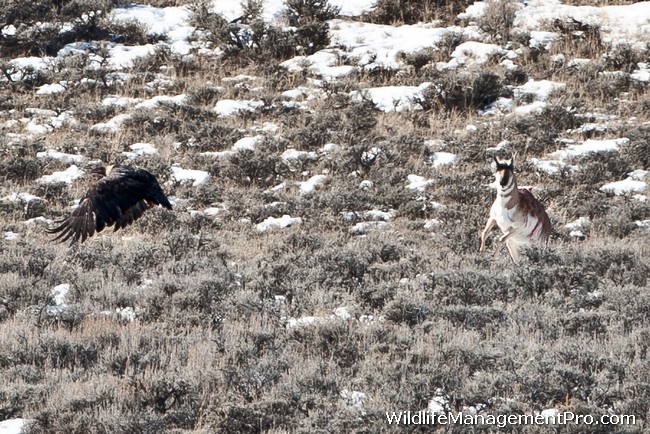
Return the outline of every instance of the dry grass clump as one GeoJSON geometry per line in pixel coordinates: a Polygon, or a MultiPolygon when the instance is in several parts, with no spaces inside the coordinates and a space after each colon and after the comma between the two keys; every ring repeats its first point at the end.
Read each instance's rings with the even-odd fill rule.
{"type": "Polygon", "coordinates": [[[558,145],[557,140],[569,130],[576,129],[586,121],[576,116],[575,111],[562,105],[550,104],[543,108],[539,115],[534,118],[522,117],[512,117],[504,121],[504,126],[509,131],[509,135],[502,138],[504,139],[525,144],[525,151],[527,155],[540,157],[557,149],[558,145]]]}
{"type": "Polygon", "coordinates": [[[423,108],[443,112],[465,112],[483,108],[503,96],[507,96],[509,92],[504,85],[503,79],[494,73],[488,72],[475,73],[463,71],[459,73],[447,72],[437,74],[434,84],[425,90],[422,103],[423,108]]]}
{"type": "Polygon", "coordinates": [[[76,1],[78,0],[53,2],[39,0],[26,3],[12,0],[4,3],[0,9],[0,15],[3,19],[4,25],[13,25],[17,30],[15,36],[8,38],[3,38],[2,56],[35,55],[55,56],[64,45],[75,41],[102,40],[113,36],[118,37],[122,34],[129,34],[129,40],[136,43],[141,42],[144,35],[141,31],[133,31],[138,27],[133,25],[114,25],[107,19],[107,15],[116,4],[110,0],[76,1]],[[140,38],[133,38],[135,34],[140,34],[140,38]],[[71,30],[68,24],[72,24],[71,30]]]}
{"type": "Polygon", "coordinates": [[[641,127],[623,131],[630,140],[630,141],[622,146],[621,152],[633,167],[647,167],[650,162],[650,150],[647,144],[650,139],[650,129],[646,127],[641,127]]]}
{"type": "Polygon", "coordinates": [[[41,167],[38,161],[34,158],[18,157],[13,157],[12,159],[4,161],[0,163],[0,170],[2,171],[5,180],[13,180],[21,182],[25,182],[33,180],[37,178],[41,175],[41,167]]]}
{"type": "Polygon", "coordinates": [[[364,20],[373,23],[392,25],[407,24],[414,24],[420,22],[429,22],[437,20],[441,20],[446,23],[452,23],[456,15],[464,10],[471,2],[459,1],[461,2],[452,2],[444,0],[427,0],[423,2],[409,1],[385,0],[378,0],[370,12],[366,13],[363,17],[364,20]]]}
{"type": "Polygon", "coordinates": [[[489,0],[487,4],[485,12],[478,21],[478,26],[485,32],[493,37],[495,41],[502,41],[509,40],[516,14],[519,7],[518,3],[511,0],[489,0]]]}
{"type": "Polygon", "coordinates": [[[285,1],[284,19],[289,27],[283,27],[265,22],[262,16],[263,9],[262,2],[252,0],[243,3],[243,15],[233,22],[229,22],[219,14],[211,11],[210,2],[202,1],[190,3],[190,9],[192,13],[191,23],[201,31],[200,37],[225,48],[227,55],[225,60],[240,64],[269,64],[278,59],[285,59],[298,55],[312,54],[329,45],[329,28],[326,21],[338,16],[339,8],[330,5],[327,1],[307,0],[289,0],[285,1]]]}
{"type": "MultiPolygon", "coordinates": [[[[307,429],[305,425],[381,427],[386,406],[425,407],[437,388],[453,393],[451,408],[487,402],[491,411],[510,411],[507,403],[494,399],[495,389],[526,404],[522,410],[541,409],[554,403],[591,403],[592,412],[621,398],[617,384],[629,382],[628,373],[641,359],[629,359],[637,338],[618,335],[617,345],[629,350],[593,357],[590,340],[614,331],[622,319],[630,328],[645,318],[642,304],[622,304],[612,291],[639,291],[644,264],[633,250],[617,251],[604,247],[585,258],[578,250],[559,252],[563,266],[532,262],[524,273],[498,277],[488,266],[468,272],[468,264],[455,270],[416,240],[393,237],[382,245],[377,238],[359,239],[345,249],[342,236],[297,231],[266,247],[272,254],[233,271],[230,260],[216,259],[231,248],[203,249],[179,230],[165,235],[162,247],[153,239],[134,252],[124,243],[96,243],[73,251],[86,257],[71,256],[57,267],[74,268],[80,266],[88,271],[71,280],[78,290],[71,300],[82,301],[81,321],[46,322],[41,332],[20,346],[14,338],[23,329],[35,334],[24,306],[46,302],[43,298],[21,300],[5,292],[15,303],[11,311],[27,315],[3,335],[3,361],[26,382],[6,396],[13,408],[8,415],[21,414],[39,401],[20,399],[25,392],[50,402],[36,412],[35,432],[86,427],[123,433],[136,428],[148,433],[160,429],[223,428],[257,432],[262,429],[307,429]],[[340,297],[355,306],[353,312],[383,314],[383,322],[358,323],[336,320],[289,330],[280,322],[283,308],[293,315],[318,314],[324,299],[331,302],[340,297]],[[367,414],[361,421],[341,407],[339,393],[342,387],[376,391],[367,402],[367,414]],[[138,306],[137,322],[120,324],[118,319],[96,317],[93,306],[138,306]],[[129,284],[126,264],[135,264],[142,276],[171,269],[176,273],[143,290],[138,279],[129,284]],[[507,337],[504,324],[512,324],[524,332],[507,337]],[[26,366],[50,366],[45,378],[26,366]],[[75,372],[86,372],[84,383],[71,381],[75,372]],[[273,299],[278,293],[288,296],[284,308],[273,299]],[[174,329],[185,330],[178,338],[166,334],[174,329]],[[340,415],[336,422],[327,422],[326,414],[340,415]],[[420,276],[421,269],[431,270],[429,276],[420,276]],[[56,389],[44,388],[45,384],[60,384],[56,389]],[[403,383],[405,369],[411,381],[403,383]],[[416,245],[421,254],[409,253],[416,245]],[[513,354],[510,346],[522,348],[513,354]]],[[[23,294],[47,294],[52,275],[41,285],[26,284],[15,290],[23,294]]]]}

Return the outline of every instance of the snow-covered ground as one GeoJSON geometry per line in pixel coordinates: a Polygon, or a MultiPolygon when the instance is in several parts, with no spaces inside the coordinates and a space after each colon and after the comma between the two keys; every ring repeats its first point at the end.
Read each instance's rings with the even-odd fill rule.
{"type": "MultiPolygon", "coordinates": [[[[477,2],[458,16],[465,22],[466,26],[433,27],[429,24],[406,25],[397,27],[336,19],[330,22],[332,44],[336,49],[327,48],[308,57],[300,56],[284,63],[289,70],[298,70],[308,65],[309,70],[330,79],[351,73],[357,69],[393,68],[398,69],[403,65],[399,59],[400,55],[416,52],[425,48],[434,48],[450,32],[466,40],[453,51],[449,62],[437,66],[441,68],[450,68],[479,66],[495,56],[508,60],[504,67],[511,68],[521,62],[519,53],[486,41],[486,34],[472,24],[486,12],[486,2],[477,2]]],[[[650,37],[650,4],[642,2],[630,5],[601,7],[562,5],[559,0],[537,0],[518,5],[515,22],[515,28],[530,31],[531,45],[548,46],[560,36],[551,31],[538,31],[549,21],[575,19],[586,24],[599,26],[605,42],[643,45],[650,37]]],[[[115,23],[135,20],[142,24],[148,33],[154,35],[166,35],[166,41],[158,44],[169,46],[172,51],[183,55],[198,56],[202,45],[191,40],[196,29],[189,25],[190,12],[186,6],[160,8],[132,4],[112,10],[110,17],[115,23]]],[[[93,42],[71,43],[60,51],[56,57],[23,57],[9,60],[17,69],[12,79],[21,79],[28,69],[47,69],[65,57],[76,53],[91,53],[98,62],[97,47],[93,42]]],[[[112,43],[107,46],[109,64],[118,69],[128,67],[137,58],[151,54],[157,45],[128,46],[118,43],[112,43]]],[[[385,90],[367,89],[371,93],[377,94],[381,107],[391,107],[392,101],[407,100],[415,90],[407,86],[400,90],[394,87],[385,90]]],[[[341,15],[354,16],[372,10],[375,1],[369,0],[344,1],[337,0],[329,3],[341,7],[341,15]]],[[[259,101],[223,101],[215,109],[224,116],[243,110],[253,110],[259,106],[259,101]]],[[[228,19],[239,18],[243,12],[238,2],[215,0],[212,5],[214,11],[222,14],[228,19]]],[[[265,1],[263,15],[268,21],[281,23],[284,5],[281,0],[265,1]]],[[[554,84],[544,80],[520,87],[520,93],[548,93],[548,87],[561,88],[563,83],[554,84]]],[[[64,92],[66,86],[60,83],[50,83],[39,88],[39,93],[64,92]]],[[[641,63],[634,75],[634,79],[647,81],[648,72],[646,63],[641,63]]],[[[10,37],[16,32],[8,26],[2,32],[3,37],[10,37]]]]}
{"type": "MultiPolygon", "coordinates": [[[[305,110],[327,96],[324,90],[327,82],[342,79],[355,72],[404,69],[404,57],[424,49],[439,50],[442,42],[451,37],[460,38],[460,42],[449,55],[449,59],[434,65],[439,71],[476,69],[493,60],[506,72],[521,66],[527,61],[521,50],[512,48],[510,44],[500,45],[476,24],[490,7],[487,2],[477,1],[458,16],[457,25],[445,26],[435,23],[390,26],[340,18],[329,21],[331,45],[309,56],[298,56],[281,63],[290,72],[308,71],[308,83],[282,92],[284,107],[298,107],[305,110]]],[[[75,42],[67,45],[54,56],[9,58],[14,70],[9,76],[0,77],[0,82],[31,79],[34,71],[53,69],[69,56],[83,54],[97,65],[103,63],[114,69],[105,79],[117,83],[125,83],[132,77],[128,69],[135,59],[149,55],[162,45],[187,58],[221,55],[204,43],[190,24],[190,10],[187,6],[159,7],[131,4],[112,9],[109,19],[116,23],[138,21],[149,35],[164,35],[163,42],[136,46],[113,42],[106,44],[102,52],[95,41],[75,42]]],[[[599,28],[603,41],[614,45],[626,43],[641,50],[650,38],[650,3],[601,7],[564,5],[558,0],[534,0],[517,4],[513,33],[525,31],[531,48],[550,49],[562,36],[547,25],[555,20],[574,20],[599,28]]],[[[525,83],[512,87],[512,98],[501,97],[477,113],[488,122],[507,116],[534,117],[545,108],[550,96],[566,92],[566,84],[546,79],[529,78],[525,83]]],[[[590,153],[615,152],[630,141],[626,137],[581,140],[572,138],[568,137],[557,141],[561,148],[541,158],[529,158],[540,172],[553,175],[578,169],[580,157],[590,153]]],[[[79,125],[72,112],[27,108],[19,119],[6,113],[0,120],[0,127],[10,143],[51,134],[61,128],[79,125]]],[[[101,104],[116,109],[115,116],[91,126],[93,132],[111,135],[119,134],[125,121],[141,110],[154,110],[162,105],[169,106],[188,104],[186,94],[142,96],[118,95],[105,96],[101,104]]],[[[419,100],[434,84],[426,81],[415,85],[368,86],[348,93],[352,100],[370,100],[378,109],[389,114],[422,110],[419,100]]],[[[212,109],[221,117],[229,118],[264,109],[267,103],[250,95],[258,78],[247,74],[223,78],[218,89],[230,87],[249,89],[245,97],[219,99],[212,109]]],[[[36,158],[56,160],[69,166],[44,175],[36,181],[41,184],[72,183],[84,175],[85,155],[48,148],[37,153],[36,158]]],[[[617,195],[631,194],[636,200],[645,200],[646,171],[639,167],[625,179],[614,180],[599,187],[601,191],[617,195]]],[[[229,157],[242,150],[252,150],[268,136],[277,136],[277,124],[273,128],[251,127],[252,133],[231,144],[226,150],[201,152],[204,157],[229,157]]],[[[180,163],[172,163],[170,180],[196,187],[211,181],[207,171],[183,168],[180,163]]],[[[307,161],[317,161],[337,148],[332,147],[314,151],[303,151],[290,147],[280,156],[291,168],[307,161]]],[[[342,17],[357,16],[373,9],[374,0],[330,1],[331,5],[340,7],[342,17]]],[[[306,173],[303,179],[294,183],[301,195],[307,196],[328,183],[329,175],[306,173]]],[[[458,157],[436,145],[427,162],[435,169],[454,170],[458,157]]],[[[284,2],[280,0],[264,1],[263,17],[271,23],[284,25],[284,2]]],[[[133,143],[121,154],[130,160],[158,154],[158,145],[154,143],[133,143]]],[[[231,21],[241,16],[243,10],[238,2],[213,0],[211,9],[231,21]]],[[[64,92],[82,83],[61,81],[40,85],[34,93],[40,97],[64,92]]],[[[410,173],[404,181],[405,188],[424,193],[437,180],[410,173]]],[[[301,222],[301,218],[284,215],[261,223],[255,227],[260,232],[301,222]]],[[[352,233],[363,233],[370,228],[390,228],[389,219],[355,222],[352,233]]],[[[648,83],[650,75],[647,62],[640,62],[629,76],[638,83],[648,83]]],[[[172,77],[158,72],[148,86],[160,89],[173,83],[172,77]]],[[[590,64],[592,59],[568,59],[561,53],[554,58],[576,69],[590,64]]],[[[608,132],[607,121],[583,124],[581,132],[608,132]]],[[[367,164],[383,153],[379,147],[372,147],[361,158],[367,164]]],[[[0,38],[13,38],[18,30],[9,24],[2,29],[0,38]]],[[[424,225],[429,231],[444,222],[432,219],[424,225]]],[[[358,186],[366,190],[374,187],[370,180],[362,180],[358,186]]],[[[284,182],[273,188],[277,191],[290,185],[284,182]]],[[[467,125],[466,132],[477,131],[476,125],[467,125]]],[[[503,143],[489,150],[498,150],[508,145],[503,143]]],[[[432,136],[427,142],[434,143],[439,139],[432,136]]],[[[4,238],[15,239],[8,231],[4,238]]]]}
{"type": "MultiPolygon", "coordinates": [[[[442,39],[453,33],[464,40],[451,54],[449,62],[437,64],[439,69],[478,67],[492,58],[502,59],[504,69],[512,69],[524,60],[519,52],[487,41],[489,37],[474,24],[487,10],[486,2],[476,2],[458,17],[464,26],[437,27],[424,23],[414,25],[390,26],[338,19],[329,22],[332,46],[307,57],[301,55],[282,64],[291,72],[306,68],[313,74],[327,80],[334,80],[358,70],[370,70],[378,68],[399,69],[403,67],[403,56],[427,48],[436,49],[442,39]]],[[[650,36],[649,3],[602,7],[562,5],[559,0],[543,1],[536,0],[517,5],[515,29],[530,31],[530,46],[549,46],[560,37],[556,32],[543,30],[545,23],[560,19],[575,19],[586,24],[599,26],[604,42],[644,44],[650,36]]],[[[160,8],[133,4],[113,9],[109,18],[117,23],[134,20],[142,24],[150,35],[166,35],[166,41],[157,44],[168,46],[173,52],[192,57],[200,56],[203,48],[193,37],[195,30],[189,23],[190,12],[186,6],[160,8]]],[[[543,109],[550,93],[563,91],[565,83],[531,79],[526,83],[514,88],[514,99],[502,98],[483,110],[483,115],[502,115],[511,113],[522,116],[533,116],[543,109]],[[516,102],[525,96],[534,100],[527,103],[516,102]]],[[[380,110],[401,112],[422,109],[417,100],[430,83],[424,82],[417,86],[396,86],[370,87],[350,93],[352,98],[369,98],[380,110]]],[[[115,134],[133,110],[154,108],[159,104],[185,104],[186,95],[159,95],[146,100],[118,95],[105,99],[104,103],[117,105],[127,111],[93,126],[95,131],[115,134]]],[[[98,62],[97,44],[91,42],[71,43],[53,57],[21,57],[9,61],[17,68],[11,79],[19,80],[28,76],[27,71],[51,68],[67,56],[85,52],[98,62]]],[[[69,114],[32,112],[31,116],[9,126],[12,134],[30,136],[48,134],[63,125],[76,122],[69,114]]],[[[151,54],[157,45],[128,46],[111,42],[107,47],[109,64],[117,70],[128,67],[137,58],[151,54]]],[[[577,155],[588,149],[597,152],[607,148],[594,149],[594,143],[572,145],[551,155],[551,159],[534,161],[540,169],[549,173],[556,173],[563,169],[567,157],[577,155]]],[[[258,110],[264,106],[264,101],[252,99],[221,99],[213,110],[225,117],[258,110]]],[[[356,16],[373,9],[374,0],[341,1],[337,0],[330,4],[340,7],[342,16],[356,16]]],[[[241,16],[242,10],[238,2],[213,0],[212,9],[230,20],[241,16]]],[[[271,22],[282,23],[284,3],[280,0],[264,2],[263,16],[271,22]]],[[[37,94],[61,92],[77,83],[50,83],[39,87],[37,94]]],[[[78,164],[83,156],[65,156],[52,148],[41,154],[45,158],[64,158],[78,164]]],[[[315,96],[318,89],[298,88],[284,93],[290,98],[308,94],[307,101],[315,96]]],[[[633,79],[647,82],[648,72],[647,63],[641,63],[632,75],[633,79]]],[[[73,173],[43,177],[43,182],[55,182],[60,175],[73,180],[73,173]]],[[[155,151],[140,149],[124,153],[131,158],[155,151]]],[[[9,38],[15,34],[15,28],[8,26],[2,30],[2,37],[9,38]]],[[[450,164],[450,160],[435,158],[434,166],[450,164]]],[[[128,80],[128,73],[117,79],[128,80]]],[[[251,77],[235,78],[238,82],[251,77]]]]}

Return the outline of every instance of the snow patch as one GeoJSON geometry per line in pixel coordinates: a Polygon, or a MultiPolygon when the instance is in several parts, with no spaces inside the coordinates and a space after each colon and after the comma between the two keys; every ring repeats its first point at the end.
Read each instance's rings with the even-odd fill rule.
{"type": "Polygon", "coordinates": [[[233,151],[248,150],[254,150],[257,144],[259,144],[265,137],[261,135],[255,135],[257,136],[244,137],[235,142],[232,148],[233,151]]]}
{"type": "Polygon", "coordinates": [[[120,114],[115,116],[106,122],[101,122],[96,124],[91,127],[92,130],[102,133],[116,133],[119,129],[122,123],[126,120],[130,118],[130,115],[126,114],[120,114]]]}
{"type": "Polygon", "coordinates": [[[567,168],[572,170],[578,167],[576,166],[571,166],[560,160],[544,159],[531,158],[530,160],[532,164],[536,166],[538,169],[551,175],[556,175],[560,173],[567,168]]]}
{"type": "Polygon", "coordinates": [[[280,66],[286,67],[289,72],[300,72],[307,70],[313,74],[329,80],[347,75],[354,71],[355,67],[348,65],[339,65],[342,54],[340,50],[330,49],[322,50],[308,56],[297,56],[281,63],[280,66]]]}
{"type": "Polygon", "coordinates": [[[456,155],[448,152],[434,152],[428,159],[433,163],[433,168],[439,168],[441,167],[455,164],[457,157],[456,155]]]}
{"type": "Polygon", "coordinates": [[[23,223],[29,226],[36,225],[44,225],[46,226],[52,224],[53,221],[42,216],[32,218],[24,221],[23,223]]]}
{"type": "Polygon", "coordinates": [[[383,230],[391,228],[392,226],[391,224],[385,221],[370,221],[368,222],[357,222],[354,226],[350,228],[350,233],[358,235],[363,235],[372,230],[383,230]]]}
{"type": "Polygon", "coordinates": [[[318,156],[316,152],[310,151],[299,151],[295,149],[291,148],[286,150],[282,153],[281,158],[286,161],[296,160],[301,161],[306,161],[317,160],[318,156]]]}
{"type": "Polygon", "coordinates": [[[388,221],[397,215],[397,211],[393,209],[389,209],[386,211],[376,209],[372,209],[364,212],[358,212],[350,211],[341,213],[344,219],[350,221],[363,220],[368,221],[388,221]]]}
{"type": "Polygon", "coordinates": [[[650,2],[640,2],[628,5],[617,5],[597,7],[593,6],[578,6],[563,4],[558,0],[545,0],[525,2],[523,7],[516,12],[514,26],[523,30],[534,31],[543,27],[545,23],[550,23],[555,21],[571,23],[573,21],[599,29],[603,42],[615,45],[622,44],[629,44],[636,48],[644,48],[650,33],[650,24],[647,19],[650,14],[650,2]]]}
{"type": "MultiPolygon", "coordinates": [[[[54,59],[51,57],[33,57],[21,57],[10,60],[9,63],[12,68],[7,71],[10,73],[9,79],[13,82],[17,82],[34,78],[37,72],[49,68],[54,63],[54,59]]],[[[8,80],[4,77],[1,77],[0,82],[8,80]]]]}
{"type": "Polygon", "coordinates": [[[269,217],[262,222],[256,225],[256,230],[261,233],[277,228],[281,229],[289,227],[293,225],[302,223],[302,218],[298,217],[295,218],[285,214],[281,218],[269,217]]]}
{"type": "Polygon", "coordinates": [[[56,286],[52,288],[51,293],[54,302],[56,306],[61,306],[66,304],[66,297],[71,287],[70,283],[65,283],[56,286]]]}
{"type": "Polygon", "coordinates": [[[9,241],[14,241],[18,239],[19,238],[19,234],[12,231],[6,231],[8,232],[4,232],[3,235],[4,240],[9,241]]]}
{"type": "Polygon", "coordinates": [[[221,207],[208,207],[203,210],[203,214],[211,217],[215,216],[219,214],[225,210],[225,208],[221,207]]]}
{"type": "Polygon", "coordinates": [[[566,224],[565,228],[569,230],[569,237],[574,238],[580,240],[584,240],[586,237],[582,230],[589,229],[591,225],[590,217],[582,216],[584,217],[580,217],[574,221],[566,224]]]}
{"type": "Polygon", "coordinates": [[[110,107],[110,106],[125,107],[136,104],[142,102],[141,98],[122,97],[116,96],[106,96],[102,101],[102,105],[110,107]]]}
{"type": "Polygon", "coordinates": [[[630,77],[633,80],[644,82],[650,82],[650,69],[647,62],[641,62],[637,64],[639,69],[633,71],[630,77]]]}
{"type": "Polygon", "coordinates": [[[140,23],[147,29],[147,33],[151,35],[165,35],[177,30],[180,27],[186,26],[190,16],[189,10],[185,7],[166,7],[162,8],[143,5],[138,5],[132,4],[125,7],[119,7],[112,9],[111,18],[113,22],[125,22],[136,21],[140,23]]]}
{"type": "Polygon", "coordinates": [[[572,222],[565,224],[565,228],[572,230],[585,228],[590,226],[591,224],[590,218],[586,216],[582,216],[572,222]]]}
{"type": "Polygon", "coordinates": [[[391,219],[397,215],[397,211],[393,209],[389,209],[388,211],[384,211],[375,209],[364,212],[363,218],[367,220],[380,221],[387,221],[391,219]]]}
{"type": "Polygon", "coordinates": [[[348,410],[359,411],[363,410],[365,402],[367,398],[366,394],[362,392],[344,389],[340,393],[341,399],[344,405],[348,410]]]}
{"type": "Polygon", "coordinates": [[[496,56],[504,55],[507,52],[499,46],[494,44],[490,44],[476,41],[468,41],[462,43],[455,48],[451,55],[451,60],[448,62],[440,62],[436,65],[439,70],[446,69],[455,69],[461,66],[467,66],[465,67],[480,65],[485,63],[496,56]]]}
{"type": "Polygon", "coordinates": [[[122,308],[118,307],[113,310],[115,311],[107,310],[100,313],[108,317],[112,317],[124,322],[134,322],[137,318],[138,314],[140,314],[145,310],[137,307],[136,308],[129,306],[122,308]]]}
{"type": "Polygon", "coordinates": [[[431,220],[426,220],[423,226],[423,229],[427,231],[432,231],[436,229],[438,227],[444,224],[444,222],[438,219],[429,219],[431,220]]]}
{"type": "Polygon", "coordinates": [[[107,50],[109,54],[108,61],[108,66],[114,69],[120,70],[132,67],[135,61],[140,58],[148,56],[154,53],[157,45],[150,44],[135,46],[113,43],[109,43],[107,46],[107,50]]]}
{"type": "Polygon", "coordinates": [[[596,140],[587,140],[580,145],[572,144],[569,145],[564,149],[556,151],[549,155],[563,159],[579,156],[591,153],[606,152],[614,152],[619,150],[619,146],[629,142],[629,138],[618,138],[620,139],[596,140]]]}
{"type": "Polygon", "coordinates": [[[192,181],[192,185],[196,187],[197,186],[204,184],[210,179],[210,174],[206,171],[187,169],[183,169],[177,166],[172,166],[172,178],[174,181],[181,182],[192,181]]]}
{"type": "Polygon", "coordinates": [[[445,35],[452,34],[460,35],[471,30],[458,27],[440,28],[434,28],[424,25],[412,25],[394,26],[339,20],[329,20],[331,46],[346,47],[346,59],[354,60],[358,68],[369,71],[380,69],[400,69],[398,58],[403,54],[409,54],[434,46],[442,40],[445,35]]]}
{"type": "Polygon", "coordinates": [[[539,49],[550,50],[552,45],[557,39],[559,35],[557,33],[545,31],[531,31],[530,36],[529,47],[535,49],[539,49]]]}
{"type": "Polygon", "coordinates": [[[123,155],[130,159],[132,159],[146,155],[158,154],[156,147],[152,144],[148,143],[135,143],[129,147],[132,151],[123,151],[122,154],[123,155]]]}
{"type": "Polygon", "coordinates": [[[628,178],[606,184],[600,187],[600,191],[617,195],[624,195],[630,193],[639,193],[645,191],[647,187],[647,183],[644,181],[648,173],[649,172],[645,170],[638,169],[629,173],[628,174],[628,178]]]}
{"type": "Polygon", "coordinates": [[[67,89],[63,85],[58,83],[53,83],[55,84],[47,84],[40,86],[36,92],[37,95],[48,95],[52,94],[61,93],[65,91],[67,89]]]}
{"type": "Polygon", "coordinates": [[[38,179],[38,182],[42,184],[48,184],[61,183],[71,184],[75,180],[79,178],[85,174],[83,170],[79,168],[75,165],[71,165],[71,166],[63,171],[59,171],[55,172],[50,175],[45,175],[38,179]]]}
{"type": "Polygon", "coordinates": [[[536,100],[541,101],[545,101],[551,93],[565,88],[567,84],[563,83],[555,82],[548,80],[537,80],[531,79],[524,84],[514,88],[514,94],[516,98],[520,98],[526,95],[533,95],[536,100]]]}
{"type": "Polygon", "coordinates": [[[569,233],[569,237],[574,238],[581,240],[583,240],[587,237],[586,236],[582,231],[578,230],[571,230],[569,233]]]}
{"type": "Polygon", "coordinates": [[[15,202],[19,201],[23,203],[27,204],[33,201],[45,201],[40,197],[29,193],[23,192],[18,193],[13,193],[0,199],[0,201],[4,201],[15,202]]]}
{"type": "Polygon", "coordinates": [[[4,26],[0,32],[1,35],[5,37],[12,37],[16,35],[16,31],[17,31],[16,27],[12,24],[4,26]]]}
{"type": "Polygon", "coordinates": [[[458,14],[457,18],[461,20],[470,20],[474,21],[484,16],[488,4],[484,1],[476,1],[471,5],[466,8],[465,12],[458,14]]]}
{"type": "Polygon", "coordinates": [[[542,410],[539,414],[545,419],[546,423],[551,423],[551,424],[555,423],[556,419],[560,413],[558,409],[551,408],[553,409],[546,409],[542,410]]]}
{"type": "Polygon", "coordinates": [[[326,94],[322,89],[306,87],[307,86],[299,86],[299,87],[285,91],[281,95],[286,98],[294,100],[298,100],[298,99],[310,101],[316,99],[323,99],[326,94]]]}
{"type": "Polygon", "coordinates": [[[360,101],[367,97],[375,104],[378,109],[384,112],[400,112],[418,110],[422,110],[422,106],[416,100],[423,97],[423,93],[427,88],[431,86],[431,82],[425,82],[417,86],[390,86],[370,88],[360,91],[354,91],[350,92],[350,97],[355,100],[360,101]]]}
{"type": "Polygon", "coordinates": [[[159,95],[147,100],[145,100],[135,105],[135,108],[145,108],[152,109],[164,104],[175,105],[183,105],[186,101],[188,97],[184,94],[173,96],[159,95]]]}
{"type": "Polygon", "coordinates": [[[410,189],[415,190],[419,192],[423,192],[429,186],[434,184],[435,180],[433,179],[427,179],[423,177],[413,174],[407,175],[407,188],[410,189]]]}
{"type": "Polygon", "coordinates": [[[515,107],[513,111],[515,115],[523,116],[538,115],[542,113],[544,109],[547,105],[547,103],[543,101],[534,101],[534,102],[527,104],[522,105],[515,107]]]}
{"type": "MultiPolygon", "coordinates": [[[[347,306],[342,306],[334,309],[332,314],[328,316],[306,316],[298,318],[286,318],[286,327],[289,328],[311,326],[326,322],[343,320],[341,321],[350,321],[354,319],[347,306]]],[[[275,296],[276,304],[284,304],[285,300],[285,296],[275,296]]]]}
{"type": "Polygon", "coordinates": [[[58,316],[64,313],[68,310],[68,306],[66,302],[66,298],[71,286],[71,285],[67,283],[58,285],[52,288],[50,295],[53,299],[54,305],[47,305],[45,311],[49,315],[54,316],[58,316]]]}
{"type": "Polygon", "coordinates": [[[0,434],[18,434],[22,433],[25,426],[30,420],[21,418],[15,418],[13,419],[8,419],[0,422],[0,434]]]}
{"type": "Polygon", "coordinates": [[[449,399],[444,392],[440,389],[436,389],[436,396],[431,399],[427,407],[428,411],[435,414],[439,414],[446,413],[449,409],[449,399]]]}
{"type": "Polygon", "coordinates": [[[312,193],[319,186],[325,183],[327,176],[322,174],[318,174],[320,175],[315,175],[305,181],[297,182],[301,195],[306,195],[312,193]]]}
{"type": "Polygon", "coordinates": [[[85,160],[84,156],[76,154],[70,154],[57,151],[50,149],[45,150],[47,151],[37,152],[36,156],[40,159],[44,159],[48,158],[62,161],[66,163],[81,163],[85,160]]]}
{"type": "Polygon", "coordinates": [[[362,163],[366,164],[367,165],[373,162],[382,152],[381,148],[376,147],[372,147],[368,150],[363,152],[360,159],[361,159],[362,163]]]}
{"type": "Polygon", "coordinates": [[[239,100],[225,99],[217,102],[214,109],[220,116],[224,117],[231,116],[239,114],[243,112],[253,112],[260,108],[264,106],[264,101],[248,100],[239,100]]]}

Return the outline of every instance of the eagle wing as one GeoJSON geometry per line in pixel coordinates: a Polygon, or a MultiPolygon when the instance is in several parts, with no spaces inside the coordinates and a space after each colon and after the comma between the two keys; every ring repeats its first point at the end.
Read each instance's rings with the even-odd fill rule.
{"type": "Polygon", "coordinates": [[[64,242],[71,238],[73,242],[79,241],[83,242],[97,232],[101,232],[106,226],[115,225],[114,231],[126,227],[142,216],[145,211],[155,205],[161,204],[171,210],[171,205],[166,198],[154,176],[141,169],[133,169],[125,167],[116,167],[109,175],[98,182],[88,191],[72,214],[57,226],[48,230],[49,233],[58,234],[54,239],[64,242]]]}

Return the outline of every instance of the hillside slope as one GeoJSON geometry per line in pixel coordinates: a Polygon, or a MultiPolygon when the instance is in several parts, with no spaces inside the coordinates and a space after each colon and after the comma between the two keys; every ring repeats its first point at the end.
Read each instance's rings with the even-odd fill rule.
{"type": "MultiPolygon", "coordinates": [[[[17,433],[146,432],[469,432],[548,432],[548,425],[394,425],[388,417],[398,411],[503,415],[633,415],[636,423],[617,425],[617,432],[645,432],[650,408],[650,291],[648,172],[650,168],[649,3],[568,1],[406,2],[393,0],[315,1],[156,1],[135,5],[104,0],[11,2],[0,6],[0,367],[0,420],[17,433]],[[54,244],[44,229],[69,214],[92,181],[89,167],[98,162],[139,166],[156,174],[175,211],[154,208],[125,231],[107,230],[80,245],[54,244]],[[479,236],[494,198],[491,155],[516,152],[518,181],[544,203],[554,226],[549,247],[527,249],[525,262],[515,266],[493,231],[485,254],[479,254],[479,236]]],[[[567,424],[565,432],[611,432],[611,426],[585,424],[567,424]]]]}

